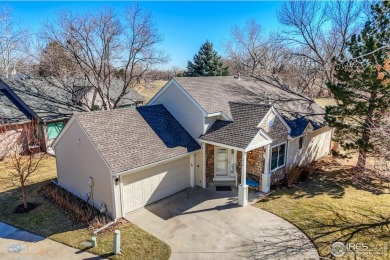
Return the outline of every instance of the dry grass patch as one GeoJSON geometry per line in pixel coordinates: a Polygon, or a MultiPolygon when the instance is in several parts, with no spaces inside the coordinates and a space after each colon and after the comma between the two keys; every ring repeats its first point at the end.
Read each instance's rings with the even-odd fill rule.
{"type": "Polygon", "coordinates": [[[135,90],[136,90],[142,95],[146,98],[145,103],[145,104],[162,88],[167,82],[168,81],[161,80],[157,80],[149,83],[144,84],[136,86],[135,90]]]}
{"type": "Polygon", "coordinates": [[[316,98],[314,99],[315,103],[316,103],[323,108],[325,108],[327,106],[336,106],[337,104],[336,100],[333,98],[316,98]]]}
{"type": "MultiPolygon", "coordinates": [[[[354,243],[367,243],[383,247],[383,243],[390,243],[390,194],[386,192],[386,187],[382,188],[382,193],[374,193],[356,186],[349,171],[352,167],[341,164],[339,160],[329,159],[323,161],[320,169],[307,181],[291,189],[283,189],[272,194],[255,205],[261,208],[267,210],[291,222],[303,231],[315,245],[322,257],[330,257],[330,245],[334,242],[338,241],[354,243]]],[[[390,250],[384,255],[370,255],[369,259],[390,259],[390,250]]],[[[346,259],[351,258],[356,259],[350,254],[346,259]]]]}

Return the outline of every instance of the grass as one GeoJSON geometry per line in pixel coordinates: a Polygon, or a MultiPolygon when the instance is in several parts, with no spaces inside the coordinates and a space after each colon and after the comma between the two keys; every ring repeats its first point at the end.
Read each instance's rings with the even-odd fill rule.
{"type": "MultiPolygon", "coordinates": [[[[353,243],[368,243],[372,246],[377,246],[383,248],[383,243],[390,243],[390,194],[387,186],[376,188],[383,191],[381,194],[373,193],[371,188],[357,186],[353,180],[349,166],[339,160],[328,159],[321,162],[320,167],[316,174],[307,181],[291,189],[283,189],[275,192],[255,205],[285,219],[297,226],[308,236],[315,245],[322,257],[330,257],[330,247],[333,242],[338,241],[353,243]]],[[[390,251],[384,254],[370,255],[369,259],[390,259],[390,251]]],[[[352,254],[344,255],[344,259],[353,258],[352,254]]]]}
{"type": "MultiPolygon", "coordinates": [[[[122,254],[117,256],[112,255],[113,228],[110,231],[97,235],[98,247],[94,248],[87,248],[80,243],[90,240],[92,234],[90,229],[77,221],[70,214],[49,201],[43,198],[38,192],[41,187],[56,176],[55,159],[51,157],[46,157],[43,161],[37,172],[32,176],[30,185],[28,187],[28,201],[40,204],[36,209],[24,214],[14,214],[13,211],[21,202],[19,193],[19,189],[10,187],[5,181],[0,181],[0,221],[16,226],[20,228],[82,250],[113,259],[168,259],[170,255],[170,247],[166,244],[133,224],[129,222],[124,222],[117,227],[121,232],[122,254]]],[[[6,170],[4,162],[0,162],[0,172],[4,178],[8,173],[6,170]]]]}
{"type": "Polygon", "coordinates": [[[327,106],[336,106],[337,104],[335,99],[333,98],[316,98],[314,99],[315,103],[316,103],[323,108],[325,108],[327,106]]]}
{"type": "Polygon", "coordinates": [[[145,103],[145,104],[162,88],[167,82],[168,81],[160,80],[156,80],[152,82],[147,84],[146,86],[144,85],[137,85],[135,89],[142,95],[146,98],[145,103]]]}

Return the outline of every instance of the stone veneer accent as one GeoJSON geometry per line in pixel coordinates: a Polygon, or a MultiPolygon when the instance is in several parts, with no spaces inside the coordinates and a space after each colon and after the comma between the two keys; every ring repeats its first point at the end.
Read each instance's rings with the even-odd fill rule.
{"type": "MultiPolygon", "coordinates": [[[[258,176],[260,181],[260,186],[261,184],[261,175],[264,171],[264,157],[263,159],[265,148],[261,147],[248,152],[247,153],[247,175],[252,174],[258,176]]],[[[237,154],[237,165],[236,169],[238,176],[238,182],[240,185],[241,181],[242,159],[242,152],[238,151],[237,154]]]]}

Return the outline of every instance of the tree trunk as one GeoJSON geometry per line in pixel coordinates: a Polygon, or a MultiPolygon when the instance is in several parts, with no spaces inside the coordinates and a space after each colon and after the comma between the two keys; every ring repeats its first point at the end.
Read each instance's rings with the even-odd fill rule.
{"type": "Polygon", "coordinates": [[[356,167],[359,171],[362,170],[364,170],[366,165],[366,160],[367,154],[366,156],[366,151],[362,150],[364,149],[359,148],[358,151],[358,159],[356,167]]]}
{"type": "Polygon", "coordinates": [[[24,207],[25,208],[27,208],[27,198],[25,188],[23,184],[21,188],[22,190],[22,199],[24,207]]]}
{"type": "Polygon", "coordinates": [[[364,170],[366,166],[366,161],[367,155],[370,139],[370,133],[372,125],[372,121],[375,107],[374,105],[374,101],[377,97],[376,93],[371,93],[371,97],[369,101],[368,109],[366,114],[366,118],[364,123],[364,127],[361,139],[362,143],[358,150],[358,159],[357,164],[356,166],[359,171],[364,170]]]}

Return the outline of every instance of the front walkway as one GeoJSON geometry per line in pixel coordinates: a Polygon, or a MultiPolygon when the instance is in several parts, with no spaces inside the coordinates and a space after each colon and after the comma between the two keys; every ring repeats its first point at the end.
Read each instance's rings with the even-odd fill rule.
{"type": "Polygon", "coordinates": [[[301,259],[319,259],[318,253],[312,244],[302,232],[290,223],[270,213],[252,206],[241,207],[237,206],[237,191],[215,191],[215,187],[211,186],[205,189],[199,187],[187,189],[168,198],[128,214],[127,219],[170,245],[172,252],[171,259],[301,259]]]}
{"type": "Polygon", "coordinates": [[[62,244],[40,236],[19,229],[1,222],[0,223],[0,259],[5,259],[9,260],[14,259],[27,259],[31,260],[51,259],[77,260],[86,259],[100,259],[100,257],[62,244]]]}

